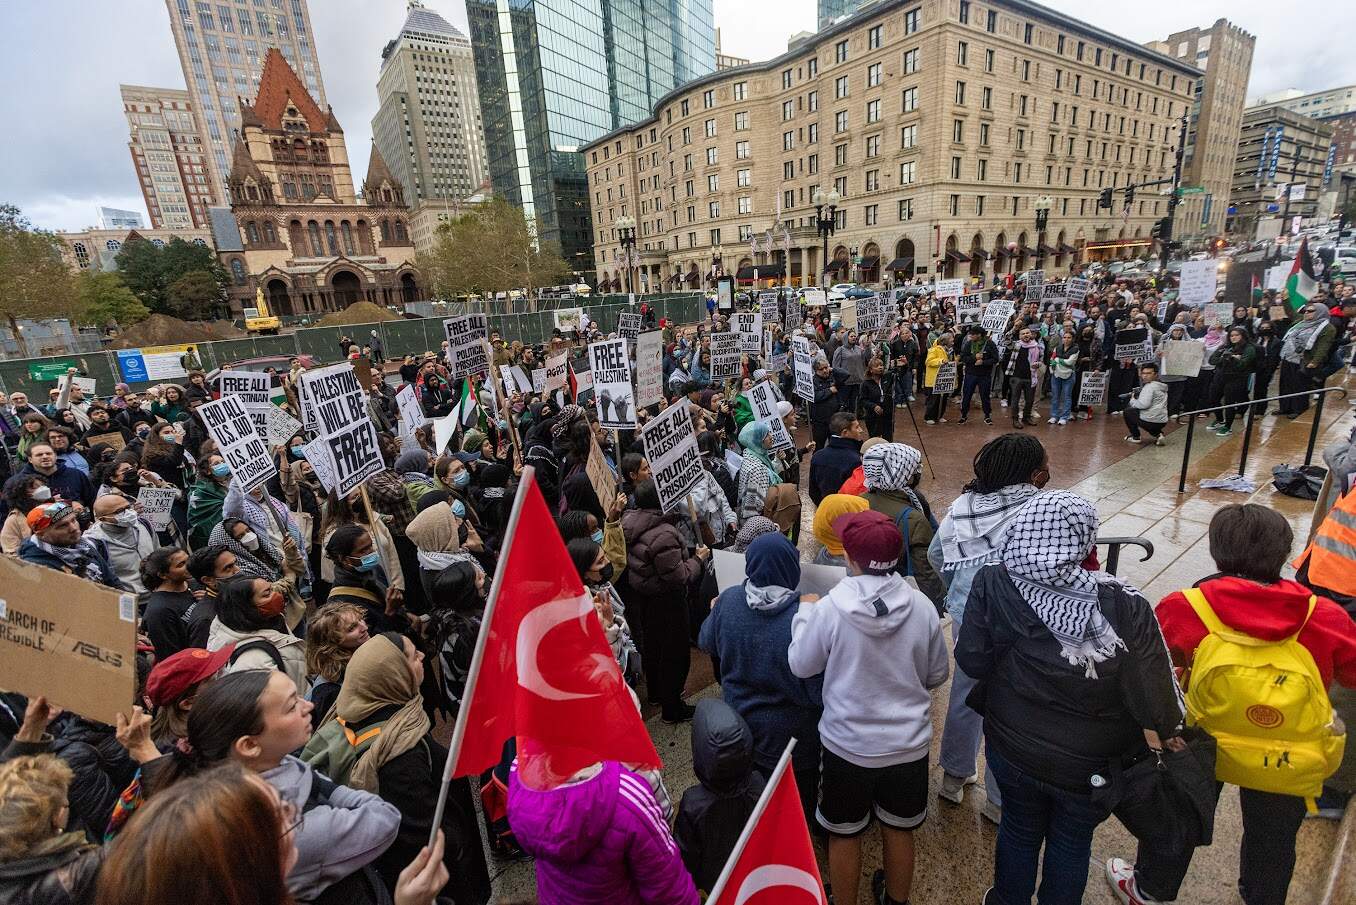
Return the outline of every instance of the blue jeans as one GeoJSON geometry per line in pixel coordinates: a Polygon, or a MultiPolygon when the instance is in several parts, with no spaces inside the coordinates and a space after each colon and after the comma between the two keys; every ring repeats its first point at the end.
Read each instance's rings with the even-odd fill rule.
{"type": "Polygon", "coordinates": [[[1089,797],[1053,787],[1030,776],[1005,760],[992,744],[986,750],[987,761],[1002,790],[1003,806],[995,853],[994,893],[997,905],[1028,905],[1036,893],[1038,905],[1081,905],[1088,875],[1093,831],[1109,815],[1091,804],[1089,797]],[[1040,864],[1041,884],[1037,894],[1036,879],[1042,844],[1045,856],[1040,864]]]}
{"type": "Polygon", "coordinates": [[[1058,420],[1068,420],[1073,417],[1072,408],[1072,396],[1075,379],[1074,374],[1066,378],[1052,376],[1051,380],[1052,390],[1052,416],[1058,420]]]}
{"type": "MultiPolygon", "coordinates": [[[[983,718],[965,703],[965,699],[977,683],[957,665],[953,670],[946,717],[943,729],[938,762],[945,772],[954,776],[967,777],[976,772],[977,759],[982,738],[983,718]]],[[[992,769],[986,762],[984,781],[987,799],[996,807],[1003,807],[1000,790],[992,769]]],[[[960,624],[953,621],[953,631],[959,636],[960,624]]]]}
{"type": "Polygon", "coordinates": [[[894,373],[894,400],[896,404],[904,403],[913,393],[913,373],[911,369],[897,369],[894,373]]]}

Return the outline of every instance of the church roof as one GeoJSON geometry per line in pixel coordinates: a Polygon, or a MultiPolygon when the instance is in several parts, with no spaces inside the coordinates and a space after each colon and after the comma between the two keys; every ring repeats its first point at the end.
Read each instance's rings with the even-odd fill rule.
{"type": "Polygon", "coordinates": [[[376,145],[373,141],[365,180],[365,184],[374,187],[379,187],[383,182],[387,182],[394,187],[399,185],[389,170],[388,166],[379,151],[376,145]]]}
{"type": "Polygon", "coordinates": [[[228,177],[230,181],[242,181],[247,177],[253,177],[257,183],[262,183],[264,178],[256,162],[250,155],[247,144],[241,136],[237,135],[234,144],[230,173],[228,177]]]}
{"type": "MultiPolygon", "coordinates": [[[[268,49],[260,79],[258,95],[252,106],[252,112],[264,129],[283,130],[283,117],[289,105],[295,108],[306,121],[311,131],[318,132],[337,127],[332,112],[327,113],[321,110],[277,47],[268,49]]],[[[246,105],[242,105],[242,114],[246,105]]]]}

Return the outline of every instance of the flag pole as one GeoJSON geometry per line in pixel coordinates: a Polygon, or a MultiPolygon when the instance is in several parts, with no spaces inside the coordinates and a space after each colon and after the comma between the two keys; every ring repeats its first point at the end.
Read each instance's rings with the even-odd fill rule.
{"type": "Polygon", "coordinates": [[[467,675],[461,702],[449,744],[438,797],[427,846],[432,849],[441,825],[453,771],[464,737],[492,620],[499,597],[513,542],[528,488],[534,481],[534,466],[526,466],[523,471],[506,525],[504,547],[501,551],[483,613],[482,622],[467,675]]]}
{"type": "Polygon", "coordinates": [[[792,736],[768,780],[762,793],[721,872],[706,899],[707,902],[717,902],[749,840],[755,827],[766,809],[783,775],[790,765],[792,751],[797,741],[792,736]]]}

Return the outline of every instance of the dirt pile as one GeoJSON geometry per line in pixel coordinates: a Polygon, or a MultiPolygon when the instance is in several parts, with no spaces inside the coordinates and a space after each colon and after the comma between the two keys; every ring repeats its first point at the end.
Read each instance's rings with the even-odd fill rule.
{"type": "MultiPolygon", "coordinates": [[[[229,338],[218,323],[189,322],[159,314],[154,314],[146,319],[125,330],[107,346],[111,349],[127,349],[153,346],[205,342],[229,338]]],[[[231,337],[240,335],[232,329],[231,337]]]]}
{"type": "Polygon", "coordinates": [[[400,316],[383,307],[367,301],[362,301],[353,304],[341,311],[332,313],[324,317],[313,326],[319,327],[332,327],[400,320],[400,316]]]}

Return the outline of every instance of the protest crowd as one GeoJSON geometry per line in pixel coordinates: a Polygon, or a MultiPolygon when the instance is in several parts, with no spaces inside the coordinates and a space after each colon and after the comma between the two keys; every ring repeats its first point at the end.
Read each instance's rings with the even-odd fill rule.
{"type": "MultiPolygon", "coordinates": [[[[1121,903],[1172,902],[1209,832],[1222,783],[1240,786],[1244,832],[1238,886],[1246,905],[1284,905],[1305,813],[1341,813],[1350,789],[1326,784],[1345,756],[1329,688],[1356,685],[1356,490],[1327,499],[1331,511],[1288,579],[1293,532],[1281,514],[1257,505],[1221,506],[1208,531],[1217,571],[1156,602],[1100,568],[1094,504],[1055,488],[1037,420],[1074,432],[1089,418],[1123,417],[1127,441],[1161,443],[1177,415],[1235,403],[1315,389],[1344,368],[1356,295],[1339,281],[1304,299],[1268,292],[1246,307],[1190,306],[1152,286],[1071,277],[1063,286],[898,287],[835,312],[810,293],[754,292],[696,325],[663,323],[644,304],[605,336],[586,319],[535,347],[498,334],[481,314],[448,318],[443,347],[383,364],[380,346],[344,348],[337,364],[269,373],[187,370],[183,382],[96,396],[68,373],[43,401],[12,392],[0,413],[13,465],[3,488],[0,575],[31,579],[6,595],[11,612],[67,590],[31,582],[51,569],[135,622],[135,651],[115,670],[133,692],[105,722],[61,696],[59,674],[0,695],[0,903],[489,903],[492,862],[534,859],[540,903],[741,903],[775,885],[808,902],[910,903],[919,828],[931,812],[983,794],[983,816],[998,826],[987,905],[1082,902],[1095,828],[1115,815],[1140,843],[1105,865],[1106,879],[1121,903]],[[924,497],[924,453],[903,438],[961,428],[971,417],[1012,421],[967,462],[934,463],[966,479],[954,501],[924,497]],[[670,724],[690,724],[696,785],[667,789],[641,711],[670,724]],[[693,657],[708,657],[722,693],[693,705],[684,696],[693,657]],[[863,836],[878,822],[884,866],[862,884],[863,836]],[[930,761],[936,708],[943,726],[938,764],[930,761]]],[[[1242,415],[1220,408],[1213,429],[1226,436],[1242,415]]],[[[1298,417],[1310,401],[1282,399],[1279,415],[1298,417]]]]}

